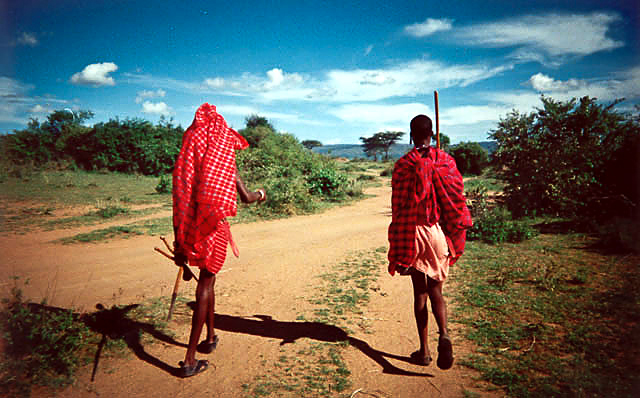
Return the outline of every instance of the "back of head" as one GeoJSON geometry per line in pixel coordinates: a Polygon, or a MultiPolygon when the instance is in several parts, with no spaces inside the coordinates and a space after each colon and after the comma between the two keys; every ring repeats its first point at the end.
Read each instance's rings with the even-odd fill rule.
{"type": "Polygon", "coordinates": [[[410,123],[411,135],[414,142],[418,145],[424,144],[428,145],[430,141],[433,134],[432,126],[432,122],[430,118],[425,115],[418,115],[412,119],[410,123]]]}

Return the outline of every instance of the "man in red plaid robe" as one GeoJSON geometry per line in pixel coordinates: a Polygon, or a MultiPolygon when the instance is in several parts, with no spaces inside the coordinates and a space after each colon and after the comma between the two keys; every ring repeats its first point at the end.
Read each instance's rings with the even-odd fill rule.
{"type": "MultiPolygon", "coordinates": [[[[190,377],[207,369],[208,361],[195,359],[195,352],[211,353],[219,341],[214,329],[214,311],[215,301],[214,286],[217,273],[224,264],[228,245],[232,246],[234,254],[238,256],[226,217],[235,217],[237,209],[236,190],[244,204],[267,200],[264,189],[249,193],[236,171],[235,151],[249,147],[247,141],[227,124],[223,117],[216,111],[216,107],[205,103],[197,109],[193,123],[183,135],[182,147],[173,171],[173,214],[175,257],[176,264],[184,267],[197,266],[200,270],[196,293],[196,308],[193,314],[191,331],[185,359],[181,364],[179,376],[190,377]],[[206,321],[207,327],[207,338],[198,344],[202,329],[206,321]]],[[[191,272],[187,268],[185,275],[190,278],[191,272]]]]}
{"type": "Polygon", "coordinates": [[[466,237],[466,229],[473,225],[463,192],[463,181],[453,158],[443,151],[429,146],[433,134],[431,121],[426,115],[418,115],[410,122],[411,136],[416,146],[412,150],[396,162],[392,178],[392,220],[388,232],[390,247],[388,255],[390,274],[411,275],[414,294],[414,309],[420,342],[419,350],[411,354],[412,361],[426,366],[432,361],[427,342],[427,328],[428,314],[427,299],[431,300],[432,309],[440,332],[437,365],[443,369],[449,369],[453,363],[453,354],[451,340],[448,334],[446,304],[442,294],[442,286],[448,274],[448,269],[463,253],[466,237]]]}

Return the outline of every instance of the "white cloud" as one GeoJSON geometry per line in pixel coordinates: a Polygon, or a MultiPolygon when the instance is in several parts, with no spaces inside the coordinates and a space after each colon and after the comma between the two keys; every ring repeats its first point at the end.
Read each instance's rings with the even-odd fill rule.
{"type": "Polygon", "coordinates": [[[161,98],[165,97],[166,93],[166,91],[162,89],[159,89],[154,91],[152,90],[145,90],[138,92],[135,101],[136,103],[140,103],[147,99],[156,98],[161,98]]]}
{"type": "Polygon", "coordinates": [[[164,102],[157,102],[157,103],[146,101],[142,105],[142,112],[145,113],[150,114],[163,115],[167,116],[173,114],[173,110],[164,102]]]}
{"type": "Polygon", "coordinates": [[[34,114],[47,114],[51,113],[51,109],[41,106],[43,105],[37,104],[36,105],[29,109],[29,113],[34,114]]]}
{"type": "Polygon", "coordinates": [[[422,60],[417,60],[384,69],[333,70],[328,73],[326,81],[320,82],[319,89],[312,94],[311,99],[345,102],[358,101],[375,101],[390,98],[407,96],[411,97],[431,93],[436,89],[442,89],[455,86],[465,87],[476,82],[499,74],[511,66],[506,66],[491,68],[481,65],[445,65],[438,62],[422,60]]]}
{"type": "Polygon", "coordinates": [[[452,29],[452,24],[453,20],[449,19],[437,19],[427,18],[424,22],[412,24],[404,27],[404,32],[407,34],[419,38],[428,36],[440,31],[446,31],[452,29]]]}
{"type": "Polygon", "coordinates": [[[355,104],[346,104],[330,110],[328,112],[345,122],[369,126],[374,126],[378,130],[389,130],[408,131],[408,126],[411,119],[418,114],[432,114],[431,107],[421,103],[411,103],[390,105],[357,103],[355,104]]]}
{"type": "Polygon", "coordinates": [[[108,74],[115,71],[119,68],[115,63],[107,62],[105,63],[99,63],[87,65],[82,71],[74,74],[71,78],[71,83],[82,85],[88,85],[96,87],[103,86],[111,86],[115,85],[114,79],[108,74]]]}
{"type": "Polygon", "coordinates": [[[448,65],[438,62],[426,60],[415,60],[379,69],[336,69],[328,71],[318,77],[312,77],[297,73],[290,73],[278,68],[274,68],[261,75],[246,73],[229,77],[212,77],[204,79],[201,84],[151,76],[124,73],[129,83],[143,84],[148,86],[163,87],[190,93],[197,92],[209,94],[250,98],[263,103],[275,101],[304,101],[338,103],[343,102],[362,102],[377,101],[397,97],[414,97],[419,95],[430,94],[436,89],[442,89],[455,86],[462,87],[496,76],[514,67],[510,65],[494,67],[480,64],[474,65],[448,65]]]}
{"type": "Polygon", "coordinates": [[[30,117],[49,113],[54,109],[58,109],[69,102],[49,96],[32,96],[28,93],[35,88],[33,85],[23,83],[14,79],[0,76],[0,122],[6,123],[26,125],[30,117]]]}
{"type": "Polygon", "coordinates": [[[558,14],[532,15],[495,22],[473,25],[462,29],[456,36],[469,44],[492,47],[524,47],[524,51],[520,50],[513,55],[518,58],[526,58],[539,57],[541,53],[549,57],[558,57],[571,55],[584,56],[601,51],[612,50],[620,47],[625,44],[606,36],[609,27],[618,22],[620,18],[618,14],[596,12],[589,14],[558,14]]]}
{"type": "Polygon", "coordinates": [[[39,41],[34,33],[27,32],[23,32],[18,38],[17,40],[17,44],[21,45],[25,45],[33,47],[37,45],[38,45],[39,41]]]}
{"type": "Polygon", "coordinates": [[[566,81],[559,81],[541,73],[537,73],[530,78],[528,82],[537,91],[543,92],[562,91],[564,92],[578,88],[582,86],[584,87],[586,83],[575,79],[570,79],[566,81]]]}
{"type": "Polygon", "coordinates": [[[440,114],[440,126],[467,125],[477,124],[485,122],[498,121],[500,117],[507,114],[512,108],[502,105],[464,105],[450,108],[443,110],[440,114]]]}

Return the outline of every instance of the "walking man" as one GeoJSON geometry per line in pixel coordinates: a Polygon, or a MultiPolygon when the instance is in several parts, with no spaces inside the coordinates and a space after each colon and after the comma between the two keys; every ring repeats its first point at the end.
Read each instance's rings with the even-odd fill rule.
{"type": "MultiPolygon", "coordinates": [[[[180,363],[180,376],[189,377],[204,371],[208,368],[208,361],[195,359],[195,352],[210,353],[216,348],[219,339],[214,330],[215,292],[214,287],[217,273],[224,264],[228,244],[232,247],[234,254],[238,257],[238,251],[233,241],[227,217],[236,216],[236,191],[244,203],[261,202],[267,199],[264,189],[249,193],[236,171],[235,150],[246,149],[249,145],[244,138],[228,126],[223,117],[216,111],[216,107],[205,103],[197,109],[193,123],[183,135],[182,147],[173,172],[173,214],[175,261],[176,265],[198,267],[200,271],[196,292],[196,303],[187,350],[184,361],[180,363]],[[204,323],[208,326],[206,339],[198,344],[204,323]]],[[[185,278],[190,278],[191,272],[184,272],[185,278]]]]}
{"type": "Polygon", "coordinates": [[[390,274],[410,275],[412,281],[414,296],[414,309],[419,339],[419,349],[411,354],[412,361],[421,365],[429,365],[432,360],[427,340],[428,328],[428,314],[427,299],[431,300],[431,306],[439,331],[437,366],[442,369],[450,369],[454,361],[452,343],[448,332],[446,303],[442,294],[443,285],[448,273],[449,266],[455,263],[463,252],[466,239],[466,229],[472,226],[471,218],[463,193],[463,181],[453,158],[442,150],[429,146],[433,133],[431,119],[424,115],[417,115],[410,123],[411,134],[415,147],[395,163],[392,179],[392,220],[388,232],[390,247],[388,255],[390,274]]]}

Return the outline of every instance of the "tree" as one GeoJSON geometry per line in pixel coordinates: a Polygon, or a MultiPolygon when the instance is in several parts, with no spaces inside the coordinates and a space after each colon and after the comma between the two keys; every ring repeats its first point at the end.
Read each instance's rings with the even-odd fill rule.
{"type": "Polygon", "coordinates": [[[464,175],[480,175],[489,164],[488,153],[481,145],[475,142],[463,142],[451,147],[450,153],[454,158],[459,171],[464,175]]]}
{"type": "Polygon", "coordinates": [[[315,147],[319,147],[323,145],[320,141],[316,140],[303,140],[301,143],[304,147],[310,150],[314,148],[315,147]]]}
{"type": "Polygon", "coordinates": [[[269,128],[271,130],[275,131],[274,127],[270,123],[267,118],[260,116],[256,114],[251,114],[253,115],[248,116],[245,118],[246,126],[247,129],[262,126],[269,128]]]}
{"type": "Polygon", "coordinates": [[[384,152],[385,155],[384,159],[388,161],[390,147],[396,142],[406,133],[402,132],[394,132],[387,131],[374,134],[372,137],[360,137],[364,151],[368,156],[373,157],[376,162],[378,153],[384,152]]]}
{"type": "Polygon", "coordinates": [[[616,112],[613,108],[619,101],[606,106],[598,104],[594,98],[585,97],[562,102],[542,96],[543,108],[526,115],[514,111],[498,123],[498,128],[490,133],[490,137],[497,141],[498,146],[493,155],[493,161],[502,178],[507,184],[505,191],[508,206],[515,216],[542,214],[556,215],[574,218],[587,217],[594,219],[616,215],[629,215],[638,204],[638,165],[636,157],[639,149],[640,124],[638,118],[616,112]],[[623,181],[610,177],[624,175],[623,181]]]}

